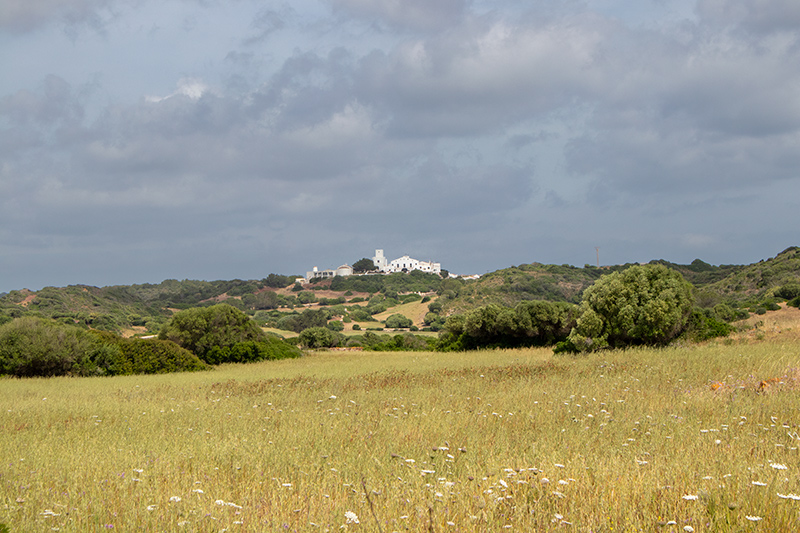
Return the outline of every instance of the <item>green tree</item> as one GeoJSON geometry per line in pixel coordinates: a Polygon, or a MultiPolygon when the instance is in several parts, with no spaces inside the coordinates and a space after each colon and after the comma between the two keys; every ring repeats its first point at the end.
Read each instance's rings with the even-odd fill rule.
{"type": "Polygon", "coordinates": [[[203,308],[194,308],[178,312],[172,318],[162,329],[159,334],[159,338],[163,340],[170,340],[192,352],[205,362],[210,362],[208,356],[212,349],[216,347],[232,347],[238,343],[248,341],[260,341],[265,339],[266,335],[247,314],[227,304],[219,304],[203,308]]]}
{"type": "Polygon", "coordinates": [[[365,272],[376,270],[376,268],[372,260],[366,258],[362,258],[354,263],[352,266],[354,272],[362,273],[365,272]]]}
{"type": "Polygon", "coordinates": [[[623,271],[603,276],[585,291],[577,323],[570,333],[568,341],[571,346],[564,347],[576,351],[590,351],[609,346],[614,348],[635,345],[665,345],[682,333],[686,327],[693,308],[692,287],[681,274],[662,265],[650,264],[633,266],[623,271]]]}
{"type": "Polygon", "coordinates": [[[401,328],[408,328],[413,325],[413,321],[409,318],[401,314],[397,313],[388,317],[385,322],[386,327],[394,329],[401,328]]]}
{"type": "Polygon", "coordinates": [[[295,282],[296,277],[290,276],[286,276],[272,273],[262,280],[261,279],[262,284],[268,287],[275,288],[283,288],[287,287],[295,282]]]}
{"type": "Polygon", "coordinates": [[[314,327],[303,330],[298,339],[301,346],[312,349],[321,348],[327,348],[339,346],[344,338],[342,334],[332,331],[325,327],[314,327]]]}

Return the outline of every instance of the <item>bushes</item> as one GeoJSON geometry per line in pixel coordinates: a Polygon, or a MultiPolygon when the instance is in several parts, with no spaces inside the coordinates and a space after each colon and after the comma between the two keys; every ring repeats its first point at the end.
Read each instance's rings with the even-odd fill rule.
{"type": "Polygon", "coordinates": [[[774,292],[775,296],[789,301],[800,297],[800,282],[792,281],[785,284],[779,288],[774,292]]]}
{"type": "Polygon", "coordinates": [[[491,347],[546,346],[565,340],[575,322],[577,309],[574,305],[562,302],[525,301],[512,308],[492,304],[472,310],[462,315],[453,315],[447,318],[444,324],[445,333],[440,341],[443,350],[456,350],[491,347]]]}
{"type": "Polygon", "coordinates": [[[87,375],[94,374],[97,367],[93,360],[111,358],[115,356],[104,347],[102,342],[87,331],[50,320],[31,317],[22,317],[0,327],[0,373],[20,377],[43,376],[54,376],[70,374],[87,375]]]}
{"type": "Polygon", "coordinates": [[[208,352],[207,359],[210,364],[231,363],[246,363],[267,360],[275,360],[300,357],[302,353],[297,347],[275,337],[268,337],[260,341],[246,341],[237,343],[231,346],[215,346],[208,352]]]}
{"type": "Polygon", "coordinates": [[[686,336],[694,342],[700,342],[714,338],[726,336],[733,332],[735,328],[726,322],[718,318],[713,310],[705,309],[694,309],[688,321],[686,332],[686,336]]]}
{"type": "Polygon", "coordinates": [[[191,353],[168,341],[133,339],[124,339],[110,332],[92,332],[46,319],[26,317],[0,327],[0,373],[19,377],[73,375],[85,376],[159,373],[207,369],[206,365],[191,353]]]}
{"type": "Polygon", "coordinates": [[[98,366],[103,368],[106,375],[155,374],[188,371],[206,370],[210,367],[192,353],[171,341],[155,339],[122,338],[108,332],[92,332],[107,346],[116,348],[116,355],[97,361],[98,366]]]}

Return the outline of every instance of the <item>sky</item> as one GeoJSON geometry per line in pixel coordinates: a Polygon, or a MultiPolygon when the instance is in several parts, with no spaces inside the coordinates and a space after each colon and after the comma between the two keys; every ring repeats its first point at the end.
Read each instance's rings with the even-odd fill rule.
{"type": "Polygon", "coordinates": [[[0,14],[0,291],[48,286],[158,283],[165,279],[262,279],[272,272],[289,275],[350,264],[383,248],[389,260],[404,255],[437,262],[454,274],[480,274],[523,263],[596,264],[616,264],[664,259],[678,263],[749,264],[800,244],[800,3],[795,0],[366,0],[2,0],[0,14]]]}

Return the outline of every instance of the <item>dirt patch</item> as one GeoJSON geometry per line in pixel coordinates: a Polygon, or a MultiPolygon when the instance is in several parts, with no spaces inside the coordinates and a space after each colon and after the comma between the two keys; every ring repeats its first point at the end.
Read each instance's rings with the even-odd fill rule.
{"type": "Polygon", "coordinates": [[[29,292],[29,293],[24,299],[17,303],[20,305],[24,307],[27,307],[36,297],[36,293],[30,292],[26,289],[22,291],[19,291],[23,293],[29,292]]]}
{"type": "Polygon", "coordinates": [[[753,315],[745,320],[733,323],[740,330],[730,335],[733,340],[746,343],[767,340],[777,340],[800,341],[800,309],[788,306],[783,302],[780,310],[769,311],[763,315],[753,315]]]}

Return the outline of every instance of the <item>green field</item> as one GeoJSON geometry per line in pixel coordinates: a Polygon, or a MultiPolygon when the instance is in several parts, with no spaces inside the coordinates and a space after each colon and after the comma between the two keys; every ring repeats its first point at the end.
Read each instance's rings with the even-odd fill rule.
{"type": "Polygon", "coordinates": [[[319,352],[300,359],[221,367],[211,372],[103,378],[4,379],[0,383],[0,521],[14,531],[368,531],[689,531],[794,531],[800,524],[800,463],[798,455],[800,344],[794,338],[770,337],[759,342],[731,339],[710,345],[603,352],[578,358],[555,357],[546,349],[444,353],[319,352]]]}

